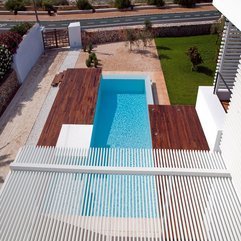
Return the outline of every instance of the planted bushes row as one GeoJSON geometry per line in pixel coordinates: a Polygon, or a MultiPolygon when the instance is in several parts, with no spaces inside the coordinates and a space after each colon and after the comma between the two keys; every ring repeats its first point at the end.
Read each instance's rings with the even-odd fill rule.
{"type": "Polygon", "coordinates": [[[11,67],[13,58],[13,54],[15,54],[19,45],[22,40],[22,36],[27,33],[27,32],[32,26],[32,24],[28,23],[20,23],[14,27],[9,31],[1,33],[0,36],[0,81],[2,80],[11,67]]]}
{"type": "MultiPolygon", "coordinates": [[[[68,0],[39,0],[41,1],[37,1],[37,6],[40,7],[44,8],[50,15],[52,11],[55,12],[58,10],[53,6],[64,5],[69,5],[69,4],[68,0]]],[[[5,8],[10,11],[13,11],[16,15],[18,11],[22,11],[26,10],[26,4],[31,4],[31,1],[27,0],[7,0],[5,3],[5,8]]],[[[182,6],[187,7],[194,7],[196,3],[205,2],[212,2],[212,0],[173,0],[173,2],[182,6]]],[[[83,10],[88,10],[92,9],[94,13],[94,8],[89,0],[76,0],[76,5],[78,9],[83,10]]],[[[133,8],[133,6],[131,2],[131,0],[115,0],[114,4],[116,8],[121,9],[133,8]]],[[[156,5],[157,7],[161,7],[165,5],[165,0],[146,0],[148,5],[156,5]]]]}
{"type": "Polygon", "coordinates": [[[0,81],[4,78],[5,74],[10,70],[12,62],[13,55],[12,54],[7,48],[6,46],[2,45],[0,45],[0,81]]]}

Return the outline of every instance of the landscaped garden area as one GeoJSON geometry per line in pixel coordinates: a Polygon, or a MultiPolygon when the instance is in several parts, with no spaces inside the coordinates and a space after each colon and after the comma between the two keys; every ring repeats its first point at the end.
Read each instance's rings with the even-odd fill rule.
{"type": "Polygon", "coordinates": [[[155,40],[165,79],[171,104],[175,104],[194,105],[196,101],[198,86],[202,86],[212,85],[213,81],[214,73],[216,65],[216,59],[218,46],[217,39],[217,35],[204,35],[200,36],[185,37],[165,38],[156,38],[155,40]],[[187,52],[189,48],[195,46],[199,49],[198,50],[202,57],[203,63],[199,65],[197,71],[192,71],[192,64],[187,56],[187,52]]]}

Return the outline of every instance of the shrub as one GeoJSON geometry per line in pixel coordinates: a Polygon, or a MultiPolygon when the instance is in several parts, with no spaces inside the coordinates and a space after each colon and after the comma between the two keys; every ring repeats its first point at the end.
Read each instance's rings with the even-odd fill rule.
{"type": "Polygon", "coordinates": [[[0,45],[0,80],[2,80],[7,72],[9,71],[11,67],[12,61],[13,58],[11,53],[4,45],[0,45]]]}
{"type": "Polygon", "coordinates": [[[157,7],[161,7],[165,5],[165,0],[147,0],[147,4],[150,5],[156,5],[157,7]]]}
{"type": "Polygon", "coordinates": [[[15,15],[16,15],[18,11],[25,11],[26,9],[26,8],[23,1],[21,0],[7,0],[5,3],[5,8],[10,11],[13,11],[15,15]]]}
{"type": "Polygon", "coordinates": [[[94,66],[96,68],[97,68],[99,63],[97,58],[93,60],[94,66]]]}
{"type": "Polygon", "coordinates": [[[28,22],[23,22],[25,23],[20,23],[11,28],[10,31],[13,32],[17,33],[22,36],[26,34],[29,29],[33,26],[33,24],[28,22]]]}
{"type": "Polygon", "coordinates": [[[86,65],[87,67],[91,67],[91,64],[92,62],[90,58],[86,59],[86,65]]]}
{"type": "Polygon", "coordinates": [[[60,5],[69,5],[69,4],[68,0],[53,0],[53,5],[59,6],[60,5]]]}
{"type": "Polygon", "coordinates": [[[147,19],[147,20],[144,21],[144,30],[147,31],[151,31],[152,29],[152,22],[151,21],[147,19]]]}
{"type": "Polygon", "coordinates": [[[93,44],[91,42],[87,45],[87,49],[88,53],[91,53],[93,49],[93,44]]]}
{"type": "Polygon", "coordinates": [[[86,59],[86,65],[87,67],[91,67],[92,63],[93,63],[96,68],[98,65],[98,61],[97,57],[95,53],[90,53],[88,59],[86,59]]]}
{"type": "Polygon", "coordinates": [[[17,52],[16,51],[20,42],[22,41],[22,37],[18,33],[9,31],[7,32],[1,33],[0,36],[0,45],[3,45],[7,47],[9,51],[13,54],[17,52]]]}
{"type": "Polygon", "coordinates": [[[195,5],[197,1],[195,0],[174,0],[174,3],[180,4],[181,6],[188,7],[195,7],[195,5]]]}
{"type": "Polygon", "coordinates": [[[92,61],[96,60],[97,58],[95,53],[91,53],[90,55],[89,53],[89,57],[91,60],[92,61]]]}
{"type": "Polygon", "coordinates": [[[115,0],[115,7],[119,9],[125,9],[131,7],[131,1],[129,0],[115,0]]]}
{"type": "Polygon", "coordinates": [[[78,9],[83,10],[88,10],[93,9],[93,7],[89,1],[87,0],[77,0],[76,4],[78,9]]]}
{"type": "Polygon", "coordinates": [[[50,16],[52,12],[57,12],[56,8],[53,6],[53,2],[46,0],[43,2],[43,6],[44,8],[48,13],[50,16]]]}
{"type": "Polygon", "coordinates": [[[196,67],[200,64],[204,62],[203,61],[201,55],[198,50],[198,48],[194,46],[195,47],[190,47],[187,52],[188,53],[186,53],[192,63],[192,69],[193,71],[197,71],[198,68],[196,67]]]}

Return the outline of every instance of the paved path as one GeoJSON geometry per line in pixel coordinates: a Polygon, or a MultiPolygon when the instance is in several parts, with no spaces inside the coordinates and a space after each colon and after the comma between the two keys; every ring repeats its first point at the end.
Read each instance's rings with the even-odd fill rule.
{"type": "Polygon", "coordinates": [[[48,93],[51,87],[51,83],[56,73],[62,64],[68,51],[60,51],[54,50],[48,52],[42,56],[30,73],[30,74],[20,88],[12,101],[0,119],[0,179],[1,177],[0,186],[9,171],[9,164],[14,160],[19,149],[21,147],[25,144],[33,127],[37,117],[48,93]]]}

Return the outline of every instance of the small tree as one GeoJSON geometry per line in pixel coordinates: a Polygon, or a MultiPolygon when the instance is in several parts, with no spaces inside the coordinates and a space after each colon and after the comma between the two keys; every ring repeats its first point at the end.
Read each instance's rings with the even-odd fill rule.
{"type": "Polygon", "coordinates": [[[115,7],[119,9],[125,9],[131,7],[131,1],[129,0],[115,0],[115,7]]]}
{"type": "Polygon", "coordinates": [[[11,67],[12,61],[12,55],[10,51],[3,45],[0,45],[0,80],[2,80],[7,72],[8,72],[11,67]]]}
{"type": "Polygon", "coordinates": [[[13,54],[17,52],[16,51],[20,42],[22,41],[22,37],[18,33],[9,31],[7,32],[1,33],[0,36],[0,45],[3,45],[7,47],[9,51],[13,54]]]}
{"type": "Polygon", "coordinates": [[[148,19],[147,18],[144,22],[144,30],[147,31],[151,31],[152,29],[152,22],[148,19]]]}
{"type": "Polygon", "coordinates": [[[151,40],[152,42],[153,37],[152,33],[149,31],[142,31],[140,32],[138,37],[141,42],[142,40],[143,46],[143,48],[147,47],[148,43],[150,46],[151,40]]]}
{"type": "Polygon", "coordinates": [[[147,0],[147,4],[150,5],[156,5],[158,7],[163,7],[165,4],[165,0],[147,0]]]}
{"type": "Polygon", "coordinates": [[[190,8],[191,7],[195,7],[197,1],[195,0],[174,0],[174,3],[180,4],[182,6],[190,8]]]}
{"type": "Polygon", "coordinates": [[[18,12],[19,11],[25,11],[26,9],[26,8],[23,1],[21,0],[7,0],[5,3],[5,8],[10,11],[13,11],[16,16],[18,12]]]}
{"type": "Polygon", "coordinates": [[[51,17],[53,11],[54,14],[55,12],[56,14],[57,10],[53,5],[53,2],[50,0],[46,0],[43,2],[43,6],[45,10],[45,12],[46,10],[51,17]]]}
{"type": "Polygon", "coordinates": [[[77,8],[81,10],[88,10],[92,9],[93,10],[94,9],[90,2],[87,0],[77,0],[76,3],[77,8]]]}
{"type": "Polygon", "coordinates": [[[126,32],[126,37],[127,41],[129,44],[129,50],[132,51],[132,47],[134,43],[135,44],[138,39],[138,38],[134,30],[132,29],[127,29],[126,32]]]}
{"type": "Polygon", "coordinates": [[[24,23],[20,23],[11,28],[10,31],[13,32],[17,33],[22,36],[26,34],[29,29],[33,26],[33,24],[28,22],[22,22],[24,23]]]}
{"type": "Polygon", "coordinates": [[[187,52],[188,53],[186,53],[190,60],[192,64],[192,69],[193,71],[197,71],[198,69],[198,65],[204,62],[203,61],[203,60],[200,53],[199,54],[198,48],[194,46],[195,47],[190,47],[187,52]]]}
{"type": "Polygon", "coordinates": [[[139,39],[143,42],[143,47],[146,47],[148,43],[150,43],[153,38],[152,27],[152,22],[149,20],[145,20],[144,23],[144,27],[143,31],[141,31],[139,35],[139,39]]]}

